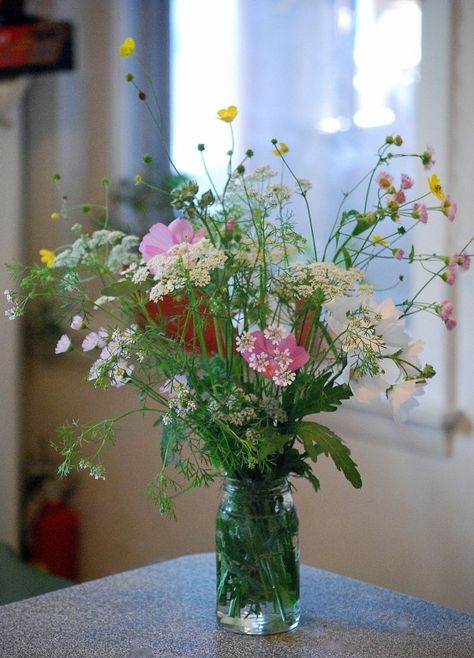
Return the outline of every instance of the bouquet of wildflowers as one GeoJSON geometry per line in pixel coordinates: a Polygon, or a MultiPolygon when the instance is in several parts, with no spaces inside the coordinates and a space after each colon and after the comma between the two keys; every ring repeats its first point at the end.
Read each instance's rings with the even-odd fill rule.
{"type": "MultiPolygon", "coordinates": [[[[219,476],[260,481],[271,477],[306,477],[317,491],[319,482],[312,468],[322,455],[330,457],[354,487],[361,487],[361,478],[347,446],[330,428],[318,422],[318,413],[334,411],[352,395],[363,403],[382,397],[388,400],[396,420],[403,419],[435,371],[421,361],[422,341],[411,339],[405,329],[405,317],[420,311],[438,314],[449,330],[456,324],[449,301],[424,301],[418,293],[398,304],[377,295],[376,282],[370,279],[370,266],[378,257],[424,267],[427,282],[439,278],[452,285],[459,271],[469,269],[470,257],[465,247],[453,255],[426,255],[399,247],[400,240],[435,212],[452,222],[456,215],[456,204],[444,191],[436,174],[430,174],[423,194],[414,196],[413,179],[403,173],[396,181],[390,172],[391,162],[402,157],[416,157],[427,170],[434,163],[431,149],[409,156],[401,152],[402,138],[389,135],[379,150],[374,167],[358,185],[367,187],[363,208],[348,210],[347,194],[324,247],[317,250],[318,228],[311,215],[308,199],[312,185],[294,174],[287,144],[273,140],[272,150],[281,165],[281,174],[266,166],[251,170],[251,149],[236,163],[232,126],[238,108],[231,106],[218,111],[218,118],[230,128],[232,145],[227,154],[228,175],[222,190],[199,190],[197,184],[184,177],[170,195],[176,218],[168,225],[157,221],[143,238],[111,228],[108,202],[98,209],[91,231],[73,222],[70,246],[40,250],[40,262],[30,267],[12,266],[19,289],[7,292],[10,318],[21,316],[29,302],[39,297],[56,300],[68,329],[56,344],[57,355],[75,348],[87,358],[87,379],[100,388],[134,386],[139,397],[135,408],[84,426],[75,421],[59,428],[60,474],[87,468],[96,479],[104,477],[101,449],[114,440],[114,426],[129,413],[148,413],[154,425],[162,424],[162,465],[149,489],[163,512],[173,514],[173,499],[181,490],[205,484],[219,476]],[[292,207],[294,197],[300,197],[307,210],[309,242],[295,230],[292,207]]],[[[70,221],[71,210],[64,205],[52,218],[70,221]]],[[[145,177],[137,177],[137,184],[148,185],[145,177]]]]}

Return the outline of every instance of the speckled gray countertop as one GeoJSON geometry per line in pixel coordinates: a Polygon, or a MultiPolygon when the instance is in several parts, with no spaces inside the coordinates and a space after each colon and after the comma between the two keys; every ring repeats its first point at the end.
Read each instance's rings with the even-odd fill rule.
{"type": "Polygon", "coordinates": [[[217,629],[214,615],[215,579],[213,554],[201,554],[179,558],[0,607],[0,658],[324,658],[474,658],[474,617],[466,613],[445,608],[429,602],[309,567],[302,567],[302,618],[299,628],[290,633],[263,637],[240,636],[217,629]]]}

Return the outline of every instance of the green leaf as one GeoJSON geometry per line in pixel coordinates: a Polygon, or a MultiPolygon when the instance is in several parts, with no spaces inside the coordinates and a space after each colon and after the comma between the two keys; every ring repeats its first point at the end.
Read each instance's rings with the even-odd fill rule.
{"type": "Polygon", "coordinates": [[[347,248],[343,247],[342,250],[344,261],[346,268],[349,269],[352,267],[352,260],[347,248]]]}
{"type": "Polygon", "coordinates": [[[118,297],[131,294],[136,293],[137,289],[137,285],[130,280],[123,280],[111,284],[102,289],[101,294],[102,296],[118,297]]]}
{"type": "Polygon", "coordinates": [[[415,256],[415,252],[414,245],[412,245],[408,256],[408,262],[411,263],[413,262],[415,256]]]}
{"type": "Polygon", "coordinates": [[[350,483],[356,488],[360,488],[362,485],[361,477],[357,469],[357,466],[350,456],[350,450],[337,435],[328,428],[318,423],[307,421],[302,421],[296,424],[295,429],[311,459],[315,461],[318,455],[323,453],[327,456],[331,457],[338,470],[341,470],[350,483]]]}
{"type": "Polygon", "coordinates": [[[264,461],[270,454],[283,453],[285,445],[292,439],[291,435],[283,435],[275,431],[268,432],[268,437],[264,438],[259,444],[258,449],[258,459],[264,461]]]}
{"type": "Polygon", "coordinates": [[[173,462],[174,456],[174,446],[176,439],[177,429],[174,423],[163,425],[163,429],[160,449],[162,461],[162,467],[164,468],[173,462]]]}
{"type": "Polygon", "coordinates": [[[298,419],[311,414],[336,411],[338,406],[346,399],[352,398],[352,393],[350,387],[346,384],[334,385],[332,381],[329,381],[332,375],[330,372],[326,372],[313,382],[305,389],[303,397],[299,400],[294,407],[293,418],[298,419]]]}

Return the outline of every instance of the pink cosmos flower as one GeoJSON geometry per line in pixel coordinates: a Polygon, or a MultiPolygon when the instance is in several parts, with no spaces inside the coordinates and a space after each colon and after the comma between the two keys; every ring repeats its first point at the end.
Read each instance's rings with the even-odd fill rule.
{"type": "Polygon", "coordinates": [[[249,364],[250,368],[260,373],[265,377],[271,379],[279,386],[288,386],[295,378],[294,372],[305,364],[309,360],[309,355],[305,348],[297,345],[295,336],[291,334],[277,341],[274,331],[268,339],[264,333],[270,334],[268,329],[264,331],[258,330],[244,335],[241,339],[239,345],[248,345],[248,349],[241,350],[241,355],[249,364]],[[247,336],[254,340],[244,340],[247,336]]]}
{"type": "Polygon", "coordinates": [[[449,318],[449,319],[445,321],[446,328],[449,330],[453,330],[457,325],[457,321],[453,318],[449,318]]]}
{"type": "Polygon", "coordinates": [[[401,173],[401,189],[409,189],[413,187],[414,181],[409,175],[401,173]]]}
{"type": "Polygon", "coordinates": [[[147,262],[156,255],[166,254],[173,246],[184,242],[194,244],[204,237],[205,229],[201,229],[194,231],[191,224],[188,220],[181,218],[177,218],[171,222],[168,226],[160,222],[155,223],[141,241],[139,248],[140,253],[142,254],[145,262],[147,262]]]}
{"type": "Polygon", "coordinates": [[[421,222],[426,224],[428,220],[428,213],[427,208],[425,204],[414,203],[413,208],[413,216],[421,222]]]}

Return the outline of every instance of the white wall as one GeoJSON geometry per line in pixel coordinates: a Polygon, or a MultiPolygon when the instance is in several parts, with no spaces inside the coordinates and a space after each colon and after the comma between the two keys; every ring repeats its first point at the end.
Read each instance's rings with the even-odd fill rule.
{"type": "Polygon", "coordinates": [[[14,287],[3,264],[19,261],[24,254],[23,245],[23,210],[22,199],[24,187],[21,152],[22,140],[21,103],[26,82],[22,80],[0,83],[0,156],[2,160],[2,173],[0,177],[0,265],[0,286],[3,300],[0,321],[0,407],[1,411],[0,446],[0,540],[16,548],[19,540],[19,520],[18,515],[20,494],[18,484],[19,465],[20,419],[24,415],[19,394],[19,377],[20,369],[19,348],[20,336],[18,324],[7,319],[3,312],[10,306],[3,295],[3,291],[14,287]]]}

